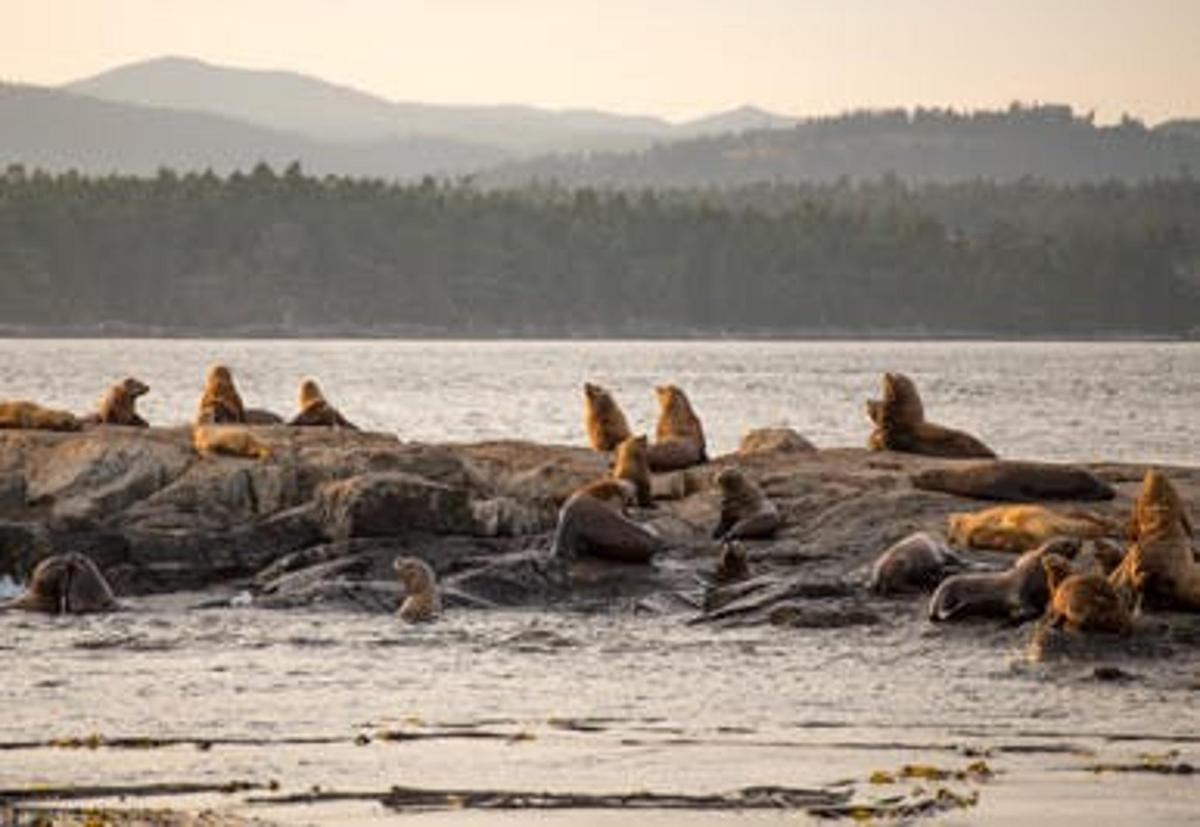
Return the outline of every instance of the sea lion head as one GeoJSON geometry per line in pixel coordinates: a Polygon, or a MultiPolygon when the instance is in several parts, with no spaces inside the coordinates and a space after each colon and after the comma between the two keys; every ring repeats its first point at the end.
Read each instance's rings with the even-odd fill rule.
{"type": "Polygon", "coordinates": [[[748,482],[744,474],[739,468],[733,467],[729,467],[719,470],[714,476],[714,482],[724,494],[736,494],[745,491],[748,486],[748,482]]]}
{"type": "Polygon", "coordinates": [[[596,384],[589,382],[584,382],[584,388],[585,396],[592,402],[609,395],[607,391],[602,387],[596,384]]]}
{"type": "Polygon", "coordinates": [[[884,373],[883,382],[883,393],[882,406],[875,412],[882,418],[886,417],[890,423],[911,425],[924,421],[923,404],[914,382],[903,373],[884,373]]]}
{"type": "Polygon", "coordinates": [[[1070,563],[1066,558],[1054,553],[1049,553],[1041,556],[1041,564],[1045,573],[1047,589],[1051,596],[1064,581],[1074,573],[1070,563]]]}
{"type": "Polygon", "coordinates": [[[686,396],[680,388],[672,384],[663,384],[655,387],[655,393],[661,411],[666,411],[667,409],[681,404],[686,406],[688,403],[686,396]]]}
{"type": "Polygon", "coordinates": [[[133,377],[127,377],[119,383],[119,387],[128,398],[135,399],[149,392],[150,388],[148,385],[133,377]]]}
{"type": "Polygon", "coordinates": [[[618,468],[627,466],[646,457],[648,450],[648,437],[644,434],[628,437],[618,444],[616,464],[618,468]]]}
{"type": "Polygon", "coordinates": [[[313,404],[325,401],[323,394],[316,381],[310,378],[302,381],[299,390],[299,404],[301,409],[306,408],[313,404]]]}
{"type": "Polygon", "coordinates": [[[1135,504],[1133,531],[1135,538],[1151,534],[1169,531],[1178,523],[1188,536],[1193,536],[1193,528],[1182,501],[1175,487],[1165,475],[1154,469],[1150,469],[1146,473],[1135,504]]]}
{"type": "Polygon", "coordinates": [[[418,557],[397,557],[392,564],[394,570],[410,595],[428,592],[435,588],[435,577],[432,570],[427,563],[418,557]]]}

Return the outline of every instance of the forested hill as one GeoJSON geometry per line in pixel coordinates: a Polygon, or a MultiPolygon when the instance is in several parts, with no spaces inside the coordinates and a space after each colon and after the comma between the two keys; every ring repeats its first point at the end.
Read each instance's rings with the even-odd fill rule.
{"type": "Polygon", "coordinates": [[[1133,185],[970,184],[910,188],[891,178],[874,184],[748,188],[729,192],[611,193],[549,189],[481,191],[460,185],[391,185],[377,181],[306,177],[295,165],[281,175],[263,166],[231,177],[163,172],[156,178],[53,176],[12,168],[0,177],[0,327],[11,333],[213,333],[604,336],[707,335],[1197,335],[1200,331],[1200,182],[1190,177],[1133,185]]]}
{"type": "Polygon", "coordinates": [[[640,152],[560,155],[506,164],[483,174],[478,181],[491,186],[516,186],[531,181],[554,181],[568,186],[633,187],[734,186],[766,181],[833,181],[843,176],[869,181],[889,173],[911,182],[953,182],[979,178],[1012,182],[1027,177],[1062,183],[1116,179],[1132,181],[1200,172],[1200,132],[1195,121],[1173,121],[1152,130],[1131,117],[1113,126],[1096,126],[1090,116],[1079,116],[1066,106],[1012,106],[1008,111],[964,113],[933,109],[871,111],[804,121],[790,129],[759,130],[661,144],[640,152]]]}

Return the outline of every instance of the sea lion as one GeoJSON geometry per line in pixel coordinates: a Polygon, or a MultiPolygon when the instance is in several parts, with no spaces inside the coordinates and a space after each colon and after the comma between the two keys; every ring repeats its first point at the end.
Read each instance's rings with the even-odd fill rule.
{"type": "Polygon", "coordinates": [[[48,408],[33,402],[22,400],[15,401],[0,401],[0,429],[48,430],[53,431],[79,431],[83,423],[73,414],[66,411],[48,408]]]}
{"type": "Polygon", "coordinates": [[[612,451],[632,435],[623,412],[608,391],[600,386],[589,382],[584,384],[585,401],[584,414],[584,424],[591,445],[594,450],[602,452],[612,451]]]}
{"type": "Polygon", "coordinates": [[[1102,632],[1122,634],[1131,632],[1132,622],[1129,604],[1103,575],[1092,573],[1075,573],[1069,561],[1057,554],[1043,555],[1041,562],[1046,574],[1046,584],[1051,596],[1046,609],[1045,622],[1051,627],[1063,627],[1072,632],[1102,632]]]}
{"type": "Polygon", "coordinates": [[[652,507],[653,503],[647,439],[645,435],[625,438],[617,447],[616,458],[611,474],[615,478],[627,480],[635,485],[637,503],[643,507],[652,507]]]}
{"type": "Polygon", "coordinates": [[[885,550],[873,564],[867,585],[871,591],[881,595],[909,592],[926,592],[932,590],[950,573],[967,567],[967,563],[953,552],[945,542],[926,532],[917,532],[898,541],[885,550]]]}
{"type": "Polygon", "coordinates": [[[656,428],[656,439],[649,451],[650,470],[657,472],[678,470],[702,463],[707,461],[706,445],[702,425],[684,392],[676,386],[668,384],[656,387],[655,391],[659,405],[659,417],[656,428]]]}
{"type": "Polygon", "coordinates": [[[995,460],[958,465],[930,468],[910,475],[910,480],[915,487],[979,499],[1025,502],[1036,500],[1062,499],[1069,500],[1110,500],[1116,495],[1113,488],[1089,472],[1076,466],[1035,462],[995,460]]]}
{"type": "Polygon", "coordinates": [[[635,484],[629,480],[614,478],[604,478],[589,483],[576,490],[572,495],[578,495],[591,497],[607,505],[620,513],[637,502],[637,489],[635,484]]]}
{"type": "Polygon", "coordinates": [[[750,579],[750,571],[746,551],[740,544],[733,542],[724,542],[722,546],[711,580],[705,587],[702,607],[705,612],[715,611],[728,603],[739,593],[728,588],[750,579]]]}
{"type": "Polygon", "coordinates": [[[793,429],[785,427],[769,427],[750,430],[743,435],[740,441],[737,453],[741,455],[748,455],[766,453],[810,453],[818,450],[812,443],[793,429]]]}
{"type": "Polygon", "coordinates": [[[244,423],[246,420],[243,402],[234,385],[229,368],[221,364],[214,364],[207,371],[204,391],[199,403],[196,424],[244,423]]]}
{"type": "Polygon", "coordinates": [[[721,491],[721,513],[719,522],[713,533],[714,538],[726,540],[743,539],[763,539],[772,537],[782,523],[778,509],[757,484],[751,480],[738,468],[730,467],[720,470],[715,476],[714,481],[721,491]]]}
{"type": "Polygon", "coordinates": [[[1175,487],[1165,475],[1151,468],[1146,473],[1134,507],[1130,528],[1132,543],[1121,564],[1109,579],[1120,590],[1131,589],[1147,607],[1200,612],[1200,565],[1196,562],[1191,545],[1194,532],[1188,513],[1175,487]]]}
{"type": "MultiPolygon", "coordinates": [[[[588,485],[570,497],[560,509],[550,557],[564,564],[583,554],[621,562],[647,563],[654,554],[663,548],[663,542],[657,535],[622,515],[610,498],[597,498],[588,485]]],[[[622,487],[636,498],[635,486],[626,480],[607,480],[611,484],[622,487]]]]}
{"type": "Polygon", "coordinates": [[[109,388],[100,400],[98,412],[87,420],[96,424],[105,424],[149,428],[148,422],[136,412],[136,400],[150,391],[149,386],[134,377],[127,377],[109,388]]]}
{"type": "Polygon", "coordinates": [[[1019,556],[1011,568],[1003,572],[955,574],[941,582],[930,600],[928,615],[933,622],[959,620],[970,617],[990,617],[1022,622],[1042,615],[1050,596],[1042,560],[1045,555],[1053,553],[1069,559],[1076,555],[1081,544],[1076,538],[1057,538],[1019,556]]]}
{"type": "Polygon", "coordinates": [[[441,600],[433,570],[426,562],[418,558],[409,556],[396,558],[393,563],[393,567],[407,593],[397,613],[400,618],[408,623],[428,622],[433,621],[441,612],[441,600]]]}
{"type": "Polygon", "coordinates": [[[1120,534],[1119,527],[1111,520],[1096,514],[1080,510],[1064,513],[1054,511],[1039,505],[997,506],[973,513],[955,513],[948,516],[949,538],[951,543],[961,547],[1004,551],[1020,553],[1036,547],[1057,535],[1088,539],[1120,534]]]}
{"type": "Polygon", "coordinates": [[[94,562],[85,555],[73,552],[46,557],[36,566],[23,594],[5,604],[0,605],[0,609],[24,610],[54,614],[74,614],[112,611],[120,608],[108,583],[94,562]]]}
{"type": "Polygon", "coordinates": [[[866,407],[868,417],[876,426],[868,441],[868,446],[874,450],[887,450],[935,456],[957,458],[969,457],[994,458],[996,454],[978,439],[964,432],[945,427],[925,420],[923,405],[914,383],[907,376],[897,373],[885,373],[883,379],[883,400],[869,400],[866,407]]]}
{"type": "Polygon", "coordinates": [[[356,426],[344,418],[338,410],[328,403],[315,380],[306,379],[300,384],[299,395],[300,412],[288,424],[294,426],[332,427],[358,431],[356,426]]]}
{"type": "Polygon", "coordinates": [[[195,425],[192,431],[193,448],[202,456],[222,455],[264,460],[269,458],[272,453],[270,447],[244,427],[235,426],[195,425]]]}

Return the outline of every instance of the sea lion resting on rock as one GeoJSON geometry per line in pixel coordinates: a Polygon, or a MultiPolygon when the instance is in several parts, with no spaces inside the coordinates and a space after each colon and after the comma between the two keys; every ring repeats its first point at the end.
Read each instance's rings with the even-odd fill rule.
{"type": "Polygon", "coordinates": [[[16,429],[62,431],[79,431],[83,424],[70,412],[48,408],[29,401],[0,401],[0,429],[16,429]]]}
{"type": "Polygon", "coordinates": [[[393,567],[405,589],[407,594],[397,613],[401,619],[410,623],[434,621],[441,611],[441,601],[434,573],[428,564],[418,557],[398,557],[393,563],[393,567]]]}
{"type": "Polygon", "coordinates": [[[1003,572],[959,574],[945,579],[934,593],[930,601],[928,614],[931,621],[952,621],[972,617],[985,617],[1022,621],[1040,616],[1044,611],[1050,595],[1042,559],[1047,554],[1054,553],[1066,558],[1073,558],[1080,548],[1080,542],[1075,538],[1058,538],[1020,556],[1009,570],[1003,572]]]}
{"type": "Polygon", "coordinates": [[[24,610],[54,614],[73,614],[112,611],[120,608],[107,581],[93,561],[85,555],[73,552],[44,558],[35,568],[24,593],[6,604],[0,605],[0,609],[24,610]]]}
{"type": "Polygon", "coordinates": [[[295,426],[334,427],[358,431],[356,426],[344,418],[338,410],[328,403],[316,382],[311,379],[305,379],[301,384],[299,391],[299,399],[300,413],[287,424],[295,426]]]}
{"type": "Polygon", "coordinates": [[[760,539],[772,537],[782,524],[778,509],[758,486],[737,468],[729,467],[717,472],[714,480],[721,492],[721,514],[719,523],[713,533],[713,538],[730,540],[737,539],[760,539]]]}
{"type": "Polygon", "coordinates": [[[623,413],[609,392],[600,386],[592,383],[584,383],[585,399],[584,422],[589,441],[593,449],[600,452],[611,452],[632,435],[623,413]]]}
{"type": "Polygon", "coordinates": [[[637,504],[643,507],[653,507],[650,467],[648,457],[648,447],[645,435],[634,437],[628,437],[618,445],[615,462],[611,473],[614,478],[627,480],[635,485],[637,504]]]}
{"type": "Polygon", "coordinates": [[[973,513],[955,513],[948,516],[949,540],[956,546],[980,549],[989,549],[1019,553],[1035,548],[1054,537],[1061,536],[1089,539],[1120,534],[1120,528],[1112,521],[1099,515],[1077,510],[1070,513],[1060,513],[1038,505],[995,506],[973,513]]]}
{"type": "Polygon", "coordinates": [[[86,424],[105,424],[148,428],[148,422],[136,412],[136,399],[150,391],[149,386],[134,377],[127,377],[109,388],[101,398],[97,413],[84,418],[86,424]]]}
{"type": "Polygon", "coordinates": [[[650,448],[648,460],[651,470],[658,472],[684,469],[707,461],[706,445],[702,425],[684,392],[674,385],[662,385],[655,389],[659,405],[659,417],[656,428],[656,441],[650,448]]]}
{"type": "Polygon", "coordinates": [[[1176,489],[1167,477],[1152,468],[1146,473],[1135,504],[1130,530],[1133,541],[1121,564],[1111,576],[1111,581],[1119,590],[1132,589],[1147,606],[1200,612],[1200,565],[1196,562],[1191,545],[1194,531],[1186,509],[1176,489]]]}
{"type": "Polygon", "coordinates": [[[868,400],[867,415],[876,426],[868,441],[868,446],[874,450],[886,450],[944,457],[968,457],[995,458],[994,452],[976,438],[966,433],[929,422],[924,419],[923,405],[914,383],[907,376],[897,373],[885,373],[883,379],[883,400],[868,400]]]}
{"type": "Polygon", "coordinates": [[[652,532],[625,517],[609,495],[597,496],[597,491],[611,491],[612,486],[623,488],[625,501],[636,499],[636,490],[633,484],[625,480],[601,480],[608,485],[597,489],[598,483],[594,483],[574,493],[560,509],[550,557],[562,562],[568,562],[583,554],[623,562],[645,563],[663,547],[662,540],[652,532]]]}
{"type": "Polygon", "coordinates": [[[932,590],[952,571],[957,571],[967,567],[967,563],[955,554],[945,542],[926,532],[917,532],[899,540],[882,553],[872,566],[868,586],[871,591],[881,595],[909,592],[926,592],[932,590]]]}
{"type": "Polygon", "coordinates": [[[210,367],[206,375],[205,388],[199,403],[196,424],[245,423],[246,417],[242,400],[233,382],[229,368],[221,364],[216,364],[210,367]]]}
{"type": "Polygon", "coordinates": [[[932,468],[912,474],[909,478],[915,487],[927,490],[934,490],[972,498],[1023,502],[1051,499],[1082,500],[1110,500],[1116,495],[1112,487],[1084,469],[1068,465],[1019,461],[994,460],[960,465],[932,468]]]}
{"type": "Polygon", "coordinates": [[[264,460],[269,458],[272,452],[269,446],[251,433],[247,428],[238,426],[196,425],[192,431],[193,448],[202,456],[222,455],[264,460]]]}
{"type": "Polygon", "coordinates": [[[1103,575],[1091,572],[1079,574],[1073,570],[1070,562],[1056,553],[1043,555],[1042,562],[1050,595],[1044,620],[1047,625],[1062,627],[1074,632],[1103,632],[1121,634],[1128,633],[1132,627],[1131,609],[1132,593],[1122,596],[1103,575]]]}

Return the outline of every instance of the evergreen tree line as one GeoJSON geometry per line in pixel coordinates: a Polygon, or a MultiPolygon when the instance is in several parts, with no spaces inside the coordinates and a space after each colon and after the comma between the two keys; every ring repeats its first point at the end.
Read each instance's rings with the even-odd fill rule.
{"type": "Polygon", "coordinates": [[[0,326],[11,332],[434,335],[640,336],[645,335],[1195,335],[1200,332],[1200,182],[1188,176],[1134,184],[1054,185],[1032,181],[912,186],[890,177],[871,182],[753,186],[730,190],[604,191],[543,186],[491,192],[462,182],[387,183],[377,180],[306,176],[295,163],[279,174],[262,163],[249,173],[180,175],[164,169],[155,177],[53,175],[11,166],[0,178],[0,326]]]}

